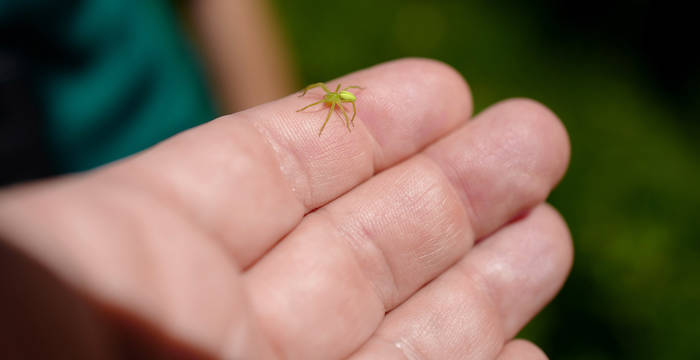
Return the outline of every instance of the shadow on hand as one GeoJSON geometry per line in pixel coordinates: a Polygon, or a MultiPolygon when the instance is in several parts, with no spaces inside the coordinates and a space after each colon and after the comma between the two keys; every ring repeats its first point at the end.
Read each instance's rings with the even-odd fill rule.
{"type": "Polygon", "coordinates": [[[45,268],[19,251],[0,241],[0,320],[0,358],[7,359],[209,359],[214,357],[187,344],[168,336],[143,320],[115,307],[99,303],[80,293],[57,278],[45,268]]]}

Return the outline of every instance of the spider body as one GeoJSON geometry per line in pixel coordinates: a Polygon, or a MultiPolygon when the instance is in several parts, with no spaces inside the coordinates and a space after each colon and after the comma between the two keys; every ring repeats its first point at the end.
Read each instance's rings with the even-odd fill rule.
{"type": "Polygon", "coordinates": [[[357,88],[361,89],[361,86],[349,86],[341,90],[341,86],[339,83],[335,91],[330,91],[328,87],[323,83],[316,83],[308,86],[304,89],[300,97],[304,96],[308,90],[318,87],[321,87],[326,93],[322,99],[314,103],[308,105],[296,111],[299,112],[308,108],[321,103],[328,104],[330,107],[328,114],[318,134],[320,136],[330,117],[336,107],[340,108],[343,114],[347,129],[351,132],[351,125],[354,126],[354,119],[356,115],[356,107],[355,102],[357,98],[352,92],[348,91],[348,89],[357,88]],[[353,107],[353,114],[351,118],[348,115],[342,103],[351,103],[353,107]]]}

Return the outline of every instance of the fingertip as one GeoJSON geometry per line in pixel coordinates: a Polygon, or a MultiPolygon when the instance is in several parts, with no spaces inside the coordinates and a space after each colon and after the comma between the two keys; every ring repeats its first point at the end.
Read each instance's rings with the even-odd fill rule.
{"type": "Polygon", "coordinates": [[[457,107],[456,112],[464,115],[464,119],[471,117],[473,109],[473,101],[471,89],[468,84],[464,76],[455,68],[445,62],[436,59],[422,58],[415,57],[402,59],[397,61],[399,66],[405,67],[406,74],[413,74],[418,77],[431,77],[436,87],[433,92],[442,97],[454,100],[457,107]]]}
{"type": "Polygon", "coordinates": [[[531,278],[538,279],[543,288],[543,293],[556,294],[563,284],[571,267],[573,256],[573,247],[570,232],[564,219],[554,207],[546,203],[542,203],[534,208],[525,218],[506,229],[512,233],[508,236],[520,239],[517,243],[509,244],[520,249],[519,263],[515,262],[523,272],[529,268],[531,278]]]}
{"type": "Polygon", "coordinates": [[[385,167],[390,159],[395,159],[398,154],[411,154],[416,152],[450,132],[468,120],[472,111],[472,103],[471,94],[465,80],[455,69],[444,63],[434,60],[418,58],[407,58],[378,65],[365,71],[350,75],[354,83],[356,77],[364,80],[363,86],[367,88],[358,98],[358,116],[382,150],[376,160],[379,168],[385,167]]]}
{"type": "Polygon", "coordinates": [[[521,219],[505,226],[481,242],[466,259],[466,271],[478,274],[500,309],[506,337],[514,336],[526,323],[550,301],[562,287],[571,269],[573,249],[568,228],[560,214],[550,205],[542,204],[534,208],[521,219]]]}
{"type": "Polygon", "coordinates": [[[507,342],[497,359],[498,360],[547,360],[548,358],[546,354],[536,345],[529,341],[521,339],[517,339],[507,342]]]}
{"type": "Polygon", "coordinates": [[[550,175],[545,178],[550,179],[552,187],[561,180],[569,164],[571,147],[569,136],[562,122],[556,114],[546,106],[535,100],[527,98],[512,98],[491,106],[487,111],[495,108],[504,113],[501,115],[503,119],[510,122],[511,133],[517,135],[522,142],[523,148],[530,149],[532,153],[538,153],[543,154],[547,161],[541,161],[536,164],[540,165],[533,170],[550,175]]]}
{"type": "Polygon", "coordinates": [[[522,187],[521,192],[528,195],[527,208],[545,200],[551,191],[560,181],[567,169],[570,155],[570,144],[568,135],[561,121],[550,109],[535,100],[523,98],[514,98],[502,101],[489,107],[476,117],[475,125],[472,131],[479,132],[484,140],[480,141],[484,147],[480,156],[494,163],[500,164],[500,170],[508,171],[513,177],[522,179],[517,185],[522,187]]]}
{"type": "Polygon", "coordinates": [[[536,208],[535,211],[541,211],[543,216],[539,217],[539,221],[543,221],[549,230],[546,238],[551,247],[555,249],[552,251],[560,255],[556,257],[560,262],[557,268],[565,269],[563,278],[561,280],[561,285],[572,268],[574,256],[574,250],[573,241],[570,230],[565,219],[561,213],[550,204],[544,203],[536,208]]]}

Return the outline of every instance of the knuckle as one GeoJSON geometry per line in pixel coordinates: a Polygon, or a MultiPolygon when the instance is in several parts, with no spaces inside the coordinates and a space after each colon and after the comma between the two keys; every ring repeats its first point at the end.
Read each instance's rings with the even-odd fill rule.
{"type": "Polygon", "coordinates": [[[407,203],[416,211],[423,211],[427,217],[441,217],[440,221],[446,223],[455,223],[461,221],[462,211],[461,213],[462,206],[457,195],[455,190],[438,165],[425,160],[425,164],[420,167],[416,167],[414,175],[416,184],[407,197],[407,203]]]}
{"type": "Polygon", "coordinates": [[[406,190],[405,201],[408,211],[417,215],[415,219],[421,219],[413,233],[421,234],[419,242],[415,248],[415,256],[418,262],[429,268],[452,258],[451,254],[459,254],[471,245],[463,239],[470,239],[472,235],[466,233],[471,229],[465,208],[452,185],[436,164],[426,161],[426,166],[416,167],[412,183],[411,190],[406,190]]]}

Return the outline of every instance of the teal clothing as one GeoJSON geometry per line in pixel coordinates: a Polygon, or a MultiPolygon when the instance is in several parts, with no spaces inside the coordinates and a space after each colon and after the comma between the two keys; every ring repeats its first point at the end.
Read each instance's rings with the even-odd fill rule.
{"type": "Polygon", "coordinates": [[[213,118],[216,113],[196,58],[181,29],[172,0],[147,0],[139,1],[105,0],[64,1],[48,0],[0,0],[0,23],[23,23],[12,28],[17,34],[10,34],[13,39],[23,39],[32,69],[45,119],[46,139],[51,160],[58,173],[85,170],[124,157],[146,148],[169,136],[213,118]]]}

